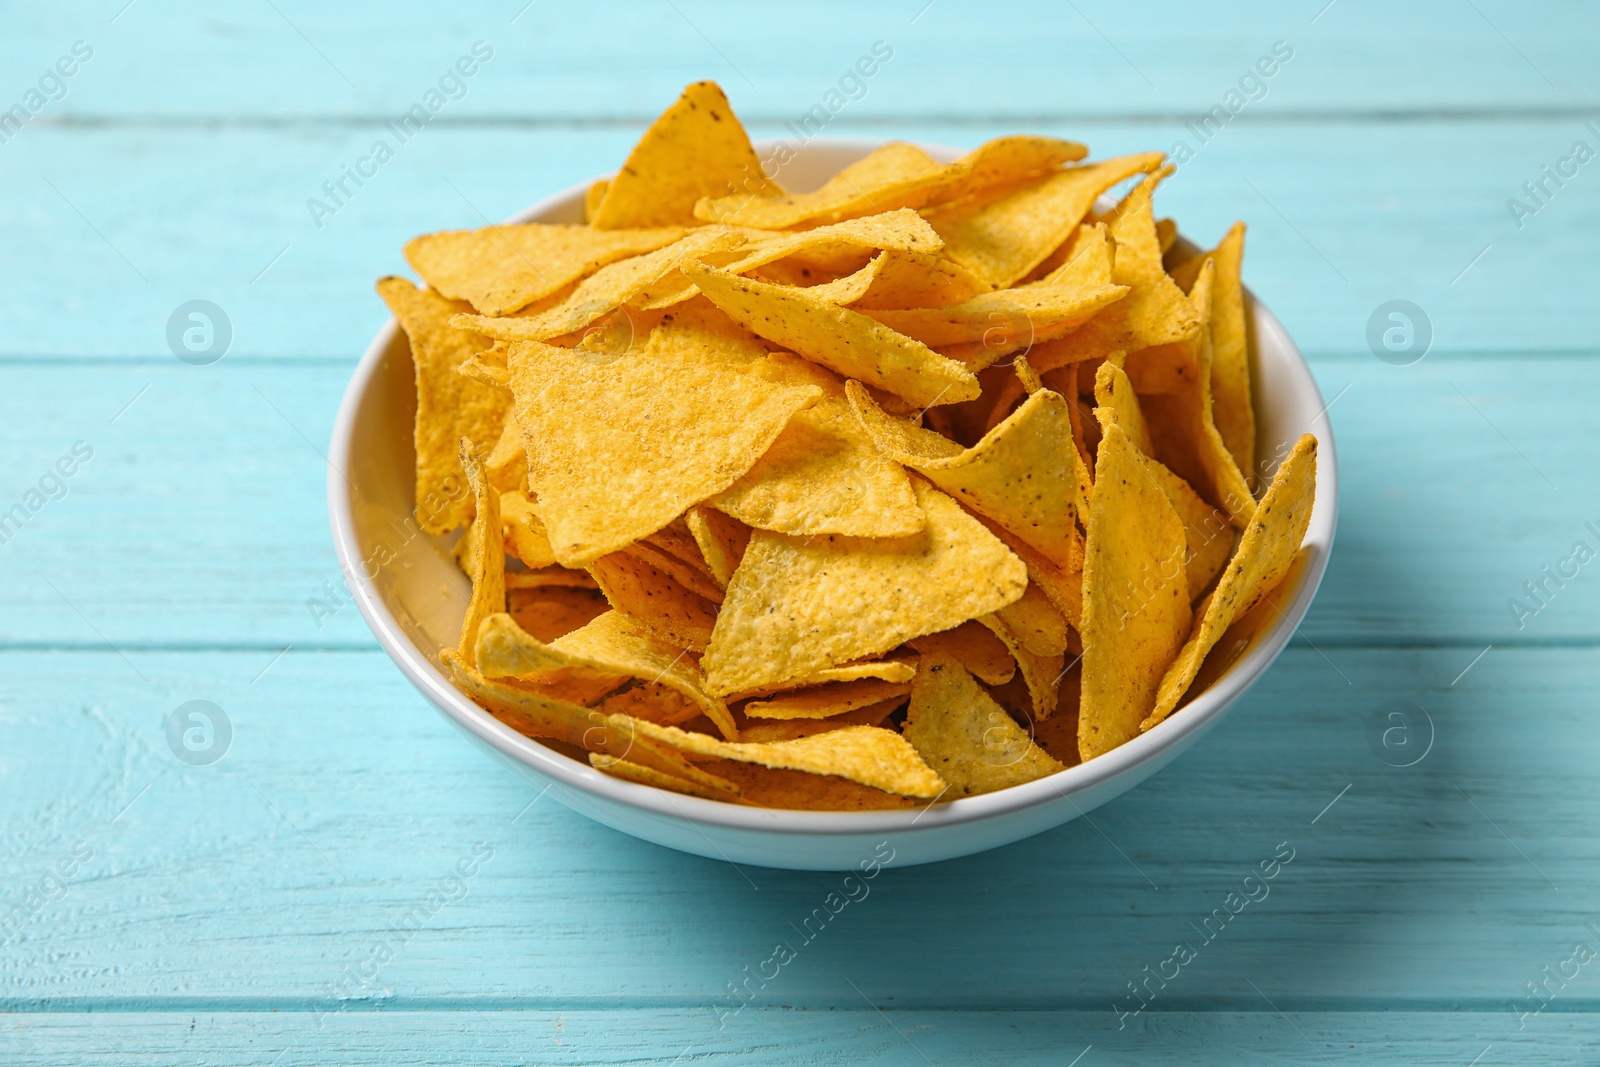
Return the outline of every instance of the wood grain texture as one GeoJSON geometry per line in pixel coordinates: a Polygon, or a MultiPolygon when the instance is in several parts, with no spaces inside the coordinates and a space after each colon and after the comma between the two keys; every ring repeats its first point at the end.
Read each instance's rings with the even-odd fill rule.
{"type": "Polygon", "coordinates": [[[0,151],[0,513],[81,442],[94,452],[0,551],[0,1062],[21,1064],[602,1063],[1575,1063],[1600,1061],[1600,968],[1531,994],[1581,944],[1600,946],[1596,691],[1600,684],[1600,577],[1587,565],[1519,621],[1507,604],[1600,530],[1592,407],[1600,389],[1592,306],[1600,181],[1588,164],[1518,223],[1506,204],[1581,139],[1600,148],[1595,14],[1580,3],[1141,5],[1090,3],[979,8],[949,0],[784,9],[726,3],[371,5],[109,2],[11,12],[0,36],[1,110],[80,39],[95,55],[0,151]],[[1333,560],[1311,616],[1279,663],[1219,728],[1164,773],[1084,820],[984,856],[885,874],[815,937],[798,930],[838,876],[732,868],[637,842],[570,813],[472,751],[396,672],[337,588],[324,504],[326,439],[350,368],[386,315],[370,288],[416,232],[484,224],[616,166],[645,124],[690,80],[718,78],[757,137],[782,137],[880,39],[895,54],[825,125],[825,133],[963,144],[1019,129],[1086,140],[1097,154],[1193,147],[1157,203],[1203,245],[1247,219],[1246,277],[1311,358],[1337,433],[1344,499],[1333,560]],[[495,55],[413,140],[318,227],[307,207],[478,39],[495,55]],[[207,368],[178,363],[165,340],[172,309],[193,297],[220,303],[235,331],[229,356],[207,368]],[[217,702],[235,730],[224,759],[191,767],[168,749],[165,718],[191,698],[217,702]],[[1422,363],[1390,367],[1368,350],[1368,318],[1397,297],[1423,307],[1435,337],[1422,363]],[[1295,51],[1262,93],[1203,143],[1192,127],[1277,40],[1295,51]],[[1214,939],[1199,927],[1283,843],[1295,859],[1214,939]],[[1160,971],[1180,941],[1200,948],[1139,1015],[1129,985],[1160,971]],[[729,997],[782,941],[800,949],[777,977],[729,997]],[[1424,758],[1380,740],[1399,707],[1424,758]]]}

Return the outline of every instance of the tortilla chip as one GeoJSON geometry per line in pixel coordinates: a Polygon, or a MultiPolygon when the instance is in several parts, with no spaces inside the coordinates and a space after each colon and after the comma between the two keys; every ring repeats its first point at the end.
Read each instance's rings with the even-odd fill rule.
{"type": "Polygon", "coordinates": [[[744,706],[743,713],[751,718],[766,719],[824,719],[905,695],[910,692],[910,682],[893,682],[876,679],[863,679],[808,688],[802,691],[750,702],[744,706]]]}
{"type": "Polygon", "coordinates": [[[543,671],[565,668],[624,677],[667,686],[698,706],[726,737],[738,736],[732,717],[723,701],[705,691],[703,677],[696,663],[681,650],[655,638],[634,620],[613,610],[602,615],[581,628],[546,645],[523,631],[508,614],[495,615],[486,620],[479,634],[477,652],[480,671],[487,677],[535,678],[543,671]]]}
{"type": "Polygon", "coordinates": [[[543,526],[534,510],[534,504],[525,491],[514,489],[500,493],[500,512],[503,536],[503,549],[531,568],[541,568],[553,565],[556,561],[543,526]]]}
{"type": "Polygon", "coordinates": [[[850,726],[880,726],[897,710],[906,704],[909,694],[909,684],[902,693],[884,700],[822,719],[774,719],[740,720],[740,740],[753,743],[793,740],[850,726]]]}
{"type": "MultiPolygon", "coordinates": [[[[540,587],[508,588],[507,611],[521,628],[540,641],[550,642],[579,629],[611,608],[597,589],[560,584],[549,584],[540,587]]],[[[588,581],[589,577],[581,572],[566,572],[588,581]]]]}
{"type": "Polygon", "coordinates": [[[639,541],[620,551],[635,557],[671,578],[686,590],[715,604],[720,604],[723,599],[723,587],[710,578],[699,568],[655,546],[648,541],[639,541]]]}
{"type": "Polygon", "coordinates": [[[920,149],[900,141],[885,145],[845,168],[814,192],[760,198],[735,196],[705,201],[696,207],[696,217],[705,220],[769,229],[794,229],[899,208],[920,208],[935,202],[966,196],[998,183],[1025,178],[1082,158],[1087,151],[1080,145],[1048,138],[1017,136],[992,140],[952,164],[940,165],[920,149]]]}
{"type": "Polygon", "coordinates": [[[1028,571],[1019,559],[948,496],[922,482],[913,483],[925,520],[924,528],[908,539],[855,539],[832,536],[801,541],[757,530],[731,583],[703,662],[712,691],[725,694],[777,683],[886,651],[907,640],[946,629],[1009,604],[1024,595],[1028,571]]]}
{"type": "Polygon", "coordinates": [[[599,753],[589,753],[588,758],[591,765],[604,773],[636,784],[655,787],[686,795],[708,800],[731,800],[728,790],[711,788],[690,780],[640,764],[599,753]]]}
{"type": "Polygon", "coordinates": [[[1149,456],[1152,451],[1150,434],[1131,381],[1123,368],[1109,361],[1098,366],[1094,379],[1094,393],[1098,406],[1096,416],[1102,423],[1106,420],[1101,415],[1101,409],[1127,433],[1131,441],[1141,454],[1149,456]]]}
{"type": "Polygon", "coordinates": [[[393,312],[410,341],[417,394],[414,436],[416,455],[415,516],[426,533],[445,534],[467,522],[474,510],[458,459],[459,442],[465,436],[478,448],[496,441],[509,406],[504,392],[458,374],[456,369],[468,359],[490,347],[484,339],[449,326],[449,321],[462,308],[432,291],[420,290],[403,278],[390,277],[379,280],[377,290],[393,312]]]}
{"type": "Polygon", "coordinates": [[[613,716],[620,730],[630,728],[639,736],[665,743],[685,752],[778,768],[803,771],[813,774],[838,776],[897,795],[927,798],[937,797],[945,789],[945,782],[927,766],[903,737],[890,730],[867,726],[851,726],[789,741],[766,743],[741,743],[720,741],[710,736],[613,716]]]}
{"type": "Polygon", "coordinates": [[[694,223],[694,206],[702,197],[767,196],[779,190],[767,177],[744,129],[730,107],[722,89],[713,82],[705,81],[688,85],[679,99],[652,123],[615,176],[594,210],[590,223],[598,230],[694,223]]]}
{"type": "Polygon", "coordinates": [[[1176,221],[1170,218],[1155,219],[1155,224],[1159,245],[1164,258],[1171,249],[1179,236],[1176,221]]]}
{"type": "Polygon", "coordinates": [[[597,590],[598,586],[586,571],[569,569],[558,565],[523,571],[506,572],[505,582],[508,593],[518,590],[534,590],[552,587],[564,587],[597,590]]]}
{"type": "Polygon", "coordinates": [[[898,537],[916,533],[923,520],[908,477],[900,466],[884,458],[858,423],[847,400],[826,396],[811,407],[798,412],[760,460],[728,489],[708,500],[709,505],[755,528],[798,536],[837,534],[868,537],[898,537]]]}
{"type": "Polygon", "coordinates": [[[530,457],[530,485],[559,563],[581,566],[664,527],[692,505],[725,488],[746,472],[775,440],[794,413],[818,398],[817,387],[774,384],[677,348],[667,327],[656,327],[646,344],[599,366],[575,351],[532,342],[515,343],[510,358],[516,413],[530,457]],[[576,419],[572,412],[606,412],[605,419],[576,419]]]}
{"type": "MultiPolygon", "coordinates": [[[[1150,197],[1158,177],[1150,176],[1131,191],[1110,217],[1109,230],[1116,247],[1111,280],[1130,289],[1128,294],[1075,331],[1038,347],[1029,356],[1040,372],[1070,363],[1188,341],[1202,331],[1203,318],[1165,271],[1155,230],[1150,197]]],[[[1141,357],[1129,356],[1129,374],[1134,375],[1132,367],[1141,357]]],[[[1184,348],[1173,350],[1182,357],[1191,350],[1184,348]]]]}
{"type": "Polygon", "coordinates": [[[743,234],[720,228],[699,229],[664,247],[608,265],[581,281],[572,291],[553,305],[528,313],[498,318],[463,314],[452,321],[456,326],[504,341],[545,340],[573,333],[629,304],[641,305],[655,302],[659,291],[668,290],[681,293],[680,300],[690,296],[680,268],[684,263],[712,253],[728,252],[744,244],[743,234]]]}
{"type": "Polygon", "coordinates": [[[688,527],[713,577],[725,589],[737,568],[750,538],[751,531],[749,527],[733,518],[713,509],[698,506],[689,509],[684,516],[688,527]]]}
{"type": "Polygon", "coordinates": [[[895,683],[909,682],[916,672],[912,664],[898,660],[861,662],[825,668],[803,677],[727,695],[729,702],[750,698],[759,698],[832,683],[872,679],[895,683]]]}
{"type": "Polygon", "coordinates": [[[928,659],[944,657],[956,660],[970,673],[985,683],[991,685],[1004,685],[1016,674],[1016,661],[1004,643],[990,630],[977,621],[970,621],[952,629],[912,639],[907,643],[928,659]]]}
{"type": "MultiPolygon", "coordinates": [[[[485,472],[491,484],[501,492],[526,488],[527,465],[526,452],[520,431],[514,419],[510,417],[510,406],[508,402],[507,415],[499,437],[484,462],[485,472]]],[[[502,388],[505,396],[510,398],[509,377],[507,374],[502,388]]]]}
{"type": "Polygon", "coordinates": [[[896,331],[933,347],[977,343],[984,352],[997,352],[1004,344],[1020,340],[1025,344],[1083,323],[1097,312],[1122,298],[1129,290],[1122,285],[1049,285],[1026,286],[980,294],[960,303],[935,308],[870,311],[871,317],[896,331]]]}
{"type": "Polygon", "coordinates": [[[1012,604],[1000,609],[993,614],[1007,625],[1022,646],[1035,655],[1046,656],[1061,655],[1068,647],[1068,623],[1063,613],[1040,587],[1030,582],[1024,596],[1012,604]]]}
{"type": "Polygon", "coordinates": [[[1155,169],[1163,159],[1162,153],[1146,153],[1064,169],[996,200],[956,205],[933,214],[929,221],[945,240],[947,255],[995,288],[1004,288],[1023,278],[1072,235],[1101,194],[1129,176],[1155,169]]]}
{"type": "Polygon", "coordinates": [[[683,270],[717,306],[738,322],[763,337],[842,374],[892,392],[913,404],[953,403],[977,397],[981,389],[969,370],[862,314],[811,296],[805,289],[773,285],[738,276],[705,265],[685,263],[683,270]]]}
{"type": "Polygon", "coordinates": [[[1060,394],[1041,388],[977,444],[965,450],[948,438],[886,415],[857,383],[849,382],[846,389],[852,407],[864,430],[888,457],[919,472],[972,509],[987,516],[1052,559],[1065,563],[1072,559],[1072,528],[1077,492],[1071,453],[1073,447],[1067,402],[1060,394]]]}
{"type": "MultiPolygon", "coordinates": [[[[1143,408],[1157,459],[1196,489],[1206,500],[1228,512],[1231,521],[1241,529],[1248,524],[1256,506],[1249,487],[1213,422],[1210,367],[1211,345],[1209,329],[1202,329],[1191,343],[1199,371],[1196,380],[1175,393],[1145,396],[1143,408]]],[[[1200,270],[1191,295],[1204,323],[1210,318],[1213,267],[1209,258],[1200,270]]]]}
{"type": "Polygon", "coordinates": [[[924,760],[949,784],[949,798],[982,794],[1032,781],[1064,769],[1063,765],[1034,744],[1028,732],[1010,717],[954,659],[942,658],[925,665],[913,686],[911,702],[903,733],[924,760]]]}
{"type": "Polygon", "coordinates": [[[459,688],[502,722],[528,736],[562,741],[585,749],[648,766],[732,796],[738,796],[738,785],[695,767],[677,748],[638,734],[630,725],[634,721],[622,716],[612,716],[522,688],[490,680],[464,662],[454,649],[446,649],[440,654],[459,688]]]}
{"type": "Polygon", "coordinates": [[[585,222],[591,225],[595,214],[609,187],[610,183],[608,179],[601,179],[592,183],[586,191],[585,196],[585,222]]]}
{"type": "Polygon", "coordinates": [[[475,650],[480,624],[490,615],[504,611],[506,602],[505,567],[499,511],[499,495],[489,484],[467,438],[459,441],[461,463],[476,506],[474,523],[465,536],[473,539],[468,574],[472,584],[472,591],[462,623],[457,651],[468,668],[476,668],[475,650]]]}
{"type": "Polygon", "coordinates": [[[943,256],[887,250],[878,257],[879,269],[867,291],[850,303],[857,310],[929,308],[958,303],[989,290],[989,286],[959,265],[943,256]]]}
{"type": "Polygon", "coordinates": [[[1137,735],[1140,724],[1154,706],[1160,681],[1182,644],[1192,618],[1183,563],[1186,545],[1183,526],[1161,489],[1151,479],[1137,450],[1119,425],[1107,425],[1097,455],[1095,486],[1089,518],[1083,582],[1083,674],[1079,721],[1079,748],[1084,761],[1109,751],[1137,735]]]}
{"type": "Polygon", "coordinates": [[[668,575],[637,556],[620,550],[590,562],[589,569],[609,603],[640,626],[662,640],[696,651],[707,648],[717,616],[716,604],[690,591],[668,575]]]}
{"type": "Polygon", "coordinates": [[[1057,706],[1058,688],[1066,657],[1060,653],[1044,655],[1031,652],[1016,633],[998,615],[990,614],[977,620],[1005,644],[1018,666],[1029,697],[1028,710],[1034,720],[1043,719],[1051,715],[1057,706]]]}
{"type": "Polygon", "coordinates": [[[653,251],[681,238],[685,231],[679,227],[601,232],[584,225],[528,223],[435,233],[415,238],[404,247],[405,258],[432,289],[449,298],[468,301],[481,315],[509,315],[551,295],[609,263],[653,251]]]}
{"type": "Polygon", "coordinates": [[[1316,437],[1309,434],[1301,436],[1275,476],[1242,537],[1238,548],[1214,591],[1199,608],[1199,621],[1162,679],[1154,708],[1140,726],[1146,731],[1167,717],[1185,694],[1208,653],[1228,627],[1277,586],[1289,572],[1307,530],[1315,496],[1317,445],[1316,437]]]}
{"type": "MultiPolygon", "coordinates": [[[[1209,329],[1212,347],[1211,382],[1214,423],[1231,455],[1251,486],[1255,484],[1256,431],[1249,362],[1249,339],[1241,275],[1245,225],[1237,221],[1210,256],[1216,264],[1209,329]]],[[[1204,257],[1198,257],[1178,269],[1174,278],[1186,291],[1191,289],[1204,257]]]]}

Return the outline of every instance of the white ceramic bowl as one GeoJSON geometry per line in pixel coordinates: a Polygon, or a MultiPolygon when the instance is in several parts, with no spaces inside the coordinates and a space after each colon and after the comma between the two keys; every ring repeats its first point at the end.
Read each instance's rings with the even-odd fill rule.
{"type": "MultiPolygon", "coordinates": [[[[352,375],[334,429],[330,452],[329,506],[336,553],[361,611],[383,647],[418,688],[473,741],[572,809],[628,834],[682,851],[743,864],[795,869],[841,870],[890,855],[897,867],[972,854],[1020,840],[1076,818],[1142,782],[1199,740],[1269,667],[1306,613],[1325,569],[1334,536],[1337,507],[1336,453],[1325,407],[1309,368],[1275,316],[1252,300],[1259,452],[1270,457],[1308,431],[1320,441],[1316,499],[1302,558],[1279,597],[1276,623],[1262,627],[1224,673],[1165,722],[1104,756],[1028,784],[918,810],[857,813],[825,813],[761,809],[687,797],[609,777],[501,724],[460,692],[442,668],[437,651],[456,642],[468,584],[448,552],[448,539],[419,534],[410,519],[413,508],[413,373],[407,340],[392,319],[379,332],[352,375]]],[[[780,177],[791,190],[811,189],[876,146],[872,141],[819,138],[799,147],[780,177]]],[[[581,222],[585,185],[568,189],[522,212],[511,221],[581,222]]],[[[961,150],[923,145],[936,159],[953,160],[961,150]]],[[[757,148],[768,159],[769,144],[757,148]]]]}

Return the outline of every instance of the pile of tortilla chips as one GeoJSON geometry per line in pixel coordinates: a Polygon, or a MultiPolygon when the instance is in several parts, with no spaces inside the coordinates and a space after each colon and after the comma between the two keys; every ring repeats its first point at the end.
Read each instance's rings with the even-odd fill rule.
{"type": "Polygon", "coordinates": [[[1309,436],[1258,466],[1239,224],[1211,252],[1184,257],[1172,221],[1153,216],[1152,193],[1169,172],[1158,152],[1088,163],[1084,145],[1043,137],[1000,137],[947,164],[904,142],[876,149],[813,192],[788,193],[767,173],[719,87],[696,83],[648,129],[615,177],[589,190],[585,225],[536,223],[422,235],[404,249],[427,288],[389,277],[378,286],[409,337],[416,373],[417,521],[433,535],[464,529],[453,550],[473,584],[457,647],[440,653],[461,688],[501,721],[617,777],[697,797],[773,807],[848,810],[918,806],[1025,783],[1113,750],[1174,713],[1207,660],[1238,653],[1240,620],[1286,578],[1306,531],[1314,496],[1316,441],[1309,436]]]}

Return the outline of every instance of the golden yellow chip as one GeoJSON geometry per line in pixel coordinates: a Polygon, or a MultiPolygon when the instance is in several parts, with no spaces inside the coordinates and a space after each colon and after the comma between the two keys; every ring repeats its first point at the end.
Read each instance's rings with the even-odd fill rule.
{"type": "Polygon", "coordinates": [[[880,726],[892,713],[906,704],[909,694],[909,685],[904,692],[896,696],[824,719],[764,719],[742,721],[740,727],[740,740],[748,742],[768,742],[793,740],[850,726],[880,726]]]}
{"type": "Polygon", "coordinates": [[[1087,150],[1081,145],[1048,138],[1019,136],[994,139],[950,165],[940,165],[917,147],[899,141],[881,147],[842,170],[815,192],[767,197],[735,196],[708,200],[697,206],[695,215],[702,220],[770,229],[793,229],[898,208],[920,208],[936,202],[964,197],[996,184],[1030,177],[1083,157],[1087,150]]]}
{"type": "Polygon", "coordinates": [[[590,224],[599,230],[694,223],[694,204],[703,197],[764,196],[778,191],[766,175],[745,131],[718,85],[704,80],[687,86],[681,97],[650,126],[609,185],[592,212],[590,224]]]}
{"type": "Polygon", "coordinates": [[[858,310],[928,308],[958,303],[989,290],[989,286],[972,275],[957,263],[942,256],[889,250],[877,257],[878,271],[867,291],[849,303],[858,310]]]}
{"type": "Polygon", "coordinates": [[[710,800],[727,800],[731,797],[727,790],[714,788],[651,767],[599,753],[589,753],[588,758],[591,765],[606,774],[638,784],[660,788],[685,795],[710,800]]]}
{"type": "Polygon", "coordinates": [[[557,292],[607,264],[655,250],[681,238],[685,231],[680,226],[603,232],[579,225],[531,223],[436,233],[415,238],[404,247],[407,260],[432,289],[452,299],[465,300],[483,315],[508,315],[557,292]]]}
{"type": "Polygon", "coordinates": [[[1310,434],[1302,436],[1280,466],[1215,590],[1199,608],[1199,621],[1161,681],[1157,701],[1140,728],[1147,730],[1167,717],[1186,692],[1209,651],[1231,624],[1272,591],[1288,573],[1306,533],[1315,497],[1317,440],[1310,434]]]}
{"type": "Polygon", "coordinates": [[[977,795],[1028,782],[1064,769],[1063,765],[1034,744],[1028,732],[1018,725],[974,680],[956,659],[942,658],[925,664],[914,683],[903,734],[923,758],[949,785],[948,798],[977,795]]]}
{"type": "Polygon", "coordinates": [[[718,228],[699,229],[664,247],[608,265],[581,281],[571,292],[553,304],[517,315],[498,317],[464,314],[453,320],[455,326],[501,340],[546,340],[575,332],[630,303],[653,303],[659,291],[669,289],[682,293],[680,300],[692,295],[679,269],[683,263],[711,253],[731,251],[744,243],[744,236],[734,231],[718,228]]]}
{"type": "Polygon", "coordinates": [[[1032,393],[1020,407],[973,447],[965,449],[947,438],[885,414],[857,382],[846,384],[850,403],[863,428],[888,457],[919,472],[972,509],[987,516],[1052,559],[1065,563],[1071,559],[1072,528],[1077,492],[1069,416],[1065,397],[1044,388],[1032,393]]]}
{"type": "Polygon", "coordinates": [[[610,184],[609,180],[601,179],[592,183],[586,191],[585,196],[585,222],[592,225],[595,214],[608,189],[610,184]]]}
{"type": "Polygon", "coordinates": [[[505,561],[499,512],[499,494],[490,486],[480,463],[472,452],[472,443],[463,437],[459,443],[461,464],[476,507],[474,523],[464,536],[471,539],[468,574],[472,584],[472,590],[462,624],[457,650],[467,668],[476,668],[475,649],[479,627],[486,617],[506,610],[505,561]]]}
{"type": "Polygon", "coordinates": [[[929,220],[946,242],[946,254],[995,288],[1006,288],[1026,276],[1072,235],[1103,192],[1132,175],[1156,169],[1163,159],[1162,153],[1149,153],[1067,168],[997,200],[954,205],[931,216],[929,220]]]}
{"type": "Polygon", "coordinates": [[[981,393],[977,378],[961,364],[939,355],[921,343],[897,333],[865,315],[811,296],[806,289],[763,283],[700,264],[685,264],[683,270],[712,302],[749,330],[847,377],[855,378],[893,393],[914,404],[954,403],[975,398],[981,393]]]}
{"type": "Polygon", "coordinates": [[[855,663],[825,668],[803,677],[727,695],[728,702],[749,698],[762,698],[831,683],[873,679],[896,683],[909,682],[916,672],[912,664],[899,660],[884,660],[855,663]]]}
{"type": "MultiPolygon", "coordinates": [[[[1209,256],[1217,263],[1209,328],[1212,346],[1211,385],[1213,400],[1213,422],[1241,472],[1253,487],[1255,480],[1255,423],[1250,375],[1248,336],[1241,275],[1245,225],[1237,221],[1209,256]]],[[[1191,290],[1205,257],[1198,257],[1178,268],[1173,277],[1186,291],[1191,290]]]]}
{"type": "MultiPolygon", "coordinates": [[[[517,624],[534,637],[547,643],[583,627],[610,608],[596,588],[550,582],[539,586],[507,587],[507,610],[517,624]]],[[[587,581],[589,577],[581,572],[565,572],[587,581]]],[[[524,572],[528,574],[540,574],[544,572],[524,572]]]]}
{"type": "Polygon", "coordinates": [[[490,347],[484,339],[449,326],[449,321],[462,308],[432,291],[420,290],[404,279],[391,277],[379,280],[378,291],[395,315],[410,341],[417,393],[414,438],[416,451],[415,514],[424,531],[442,535],[466,523],[473,513],[472,501],[458,458],[460,440],[465,436],[477,447],[487,447],[497,439],[509,406],[504,392],[456,373],[464,361],[490,347]]]}
{"type": "Polygon", "coordinates": [[[667,330],[657,327],[647,343],[606,362],[580,352],[527,341],[513,345],[510,360],[516,414],[530,456],[529,482],[558,562],[579,566],[623,547],[667,525],[694,504],[727,487],[749,469],[778,436],[792,415],[819,396],[817,387],[775,384],[676,349],[667,330]]]}
{"type": "Polygon", "coordinates": [[[726,694],[803,677],[824,668],[879,654],[909,639],[944,630],[1008,604],[1023,596],[1028,574],[1021,560],[948,496],[919,481],[914,486],[926,522],[920,533],[904,539],[860,539],[832,536],[802,540],[756,531],[731,582],[702,664],[713,692],[726,694]]]}
{"type": "Polygon", "coordinates": [[[691,657],[651,635],[635,620],[616,611],[604,613],[580,629],[547,644],[524,632],[507,613],[486,618],[477,640],[478,669],[487,677],[536,680],[539,673],[562,668],[611,675],[665,685],[694,703],[729,738],[738,736],[732,717],[723,701],[705,691],[703,675],[691,657]]]}
{"type": "Polygon", "coordinates": [[[979,343],[983,352],[998,352],[1002,345],[1019,340],[1026,344],[1077,325],[1123,297],[1129,290],[1122,285],[1093,285],[1041,284],[984,293],[957,304],[934,308],[870,311],[871,317],[898,332],[932,346],[979,343]]]}
{"type": "Polygon", "coordinates": [[[802,691],[749,702],[743,708],[744,715],[758,719],[824,719],[909,694],[910,682],[893,682],[876,679],[862,679],[809,688],[802,691]]]}
{"type": "MultiPolygon", "coordinates": [[[[1151,207],[1151,194],[1159,177],[1150,176],[1133,189],[1110,217],[1109,230],[1115,248],[1111,280],[1130,289],[1129,294],[1076,330],[1030,351],[1030,360],[1042,372],[1070,363],[1187,341],[1202,331],[1203,316],[1165,271],[1151,207]]],[[[1129,356],[1130,373],[1136,358],[1129,356]]],[[[1181,355],[1189,352],[1187,348],[1176,351],[1181,355]]]]}
{"type": "Polygon", "coordinates": [[[718,584],[701,568],[659,548],[647,539],[629,546],[621,551],[639,559],[670,577],[685,589],[715,604],[721,604],[724,586],[718,584]]]}
{"type": "Polygon", "coordinates": [[[898,537],[916,533],[923,519],[908,477],[900,466],[883,457],[862,429],[842,395],[824,398],[798,413],[757,463],[729,488],[707,501],[711,506],[755,528],[798,536],[834,534],[871,537],[898,537]]]}
{"type": "Polygon", "coordinates": [[[631,728],[635,735],[667,744],[686,752],[777,768],[804,771],[812,774],[837,776],[903,796],[927,798],[938,796],[946,787],[942,779],[924,763],[913,747],[898,733],[877,727],[851,726],[789,741],[762,743],[723,742],[705,735],[614,716],[612,721],[620,731],[631,728]]]}
{"type": "Polygon", "coordinates": [[[1063,654],[1068,648],[1068,623],[1064,614],[1040,587],[1031,582],[1022,598],[1012,604],[997,610],[994,615],[1004,623],[1022,646],[1035,655],[1050,656],[1063,654]]]}
{"type": "MultiPolygon", "coordinates": [[[[1209,330],[1203,327],[1191,342],[1198,370],[1196,379],[1175,392],[1145,396],[1143,409],[1154,447],[1153,456],[1195,488],[1205,499],[1227,512],[1232,522],[1241,529],[1248,524],[1256,506],[1248,484],[1213,422],[1210,366],[1212,348],[1209,330]]],[[[1202,267],[1190,295],[1205,325],[1210,316],[1214,268],[1209,258],[1202,267]]]]}
{"type": "Polygon", "coordinates": [[[928,659],[944,657],[956,660],[971,674],[988,685],[1002,685],[1010,681],[1016,672],[1016,661],[1002,641],[990,630],[977,621],[970,621],[952,629],[912,639],[907,643],[928,659]]]}
{"type": "Polygon", "coordinates": [[[569,743],[587,750],[634,762],[696,783],[719,792],[729,798],[738,797],[739,787],[734,783],[697,768],[675,747],[641,735],[630,726],[637,720],[606,714],[526,689],[488,679],[463,661],[454,649],[444,649],[441,655],[458,686],[503,723],[529,736],[547,738],[569,743]]]}
{"type": "Polygon", "coordinates": [[[609,604],[660,639],[694,651],[704,650],[709,642],[717,616],[717,606],[710,600],[688,590],[669,575],[625,550],[603,556],[589,564],[589,569],[609,604]]]}
{"type": "Polygon", "coordinates": [[[1029,712],[1034,720],[1041,720],[1051,715],[1057,707],[1058,688],[1065,663],[1064,654],[1037,654],[1026,647],[1020,637],[998,615],[990,614],[977,620],[1004,643],[1017,664],[1029,696],[1029,712]]]}
{"type": "Polygon", "coordinates": [[[686,523],[712,576],[725,589],[742,558],[751,533],[750,527],[714,509],[697,506],[689,509],[685,514],[686,523]]]}
{"type": "Polygon", "coordinates": [[[1095,486],[1089,517],[1083,579],[1082,686],[1079,715],[1079,748],[1084,761],[1110,751],[1138,734],[1140,724],[1154,706],[1161,679],[1185,639],[1191,618],[1184,564],[1186,544],[1183,526],[1161,489],[1150,478],[1141,457],[1120,425],[1107,425],[1097,454],[1095,486]]]}

